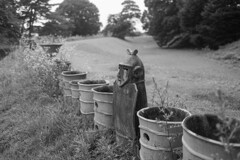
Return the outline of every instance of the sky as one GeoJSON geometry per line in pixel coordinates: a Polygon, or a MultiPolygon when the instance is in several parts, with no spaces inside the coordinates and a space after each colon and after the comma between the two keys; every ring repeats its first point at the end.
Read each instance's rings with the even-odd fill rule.
{"type": "MultiPolygon", "coordinates": [[[[122,9],[122,5],[120,4],[125,0],[88,0],[91,2],[96,5],[96,6],[99,10],[100,17],[100,21],[103,25],[103,28],[107,23],[107,19],[109,15],[109,14],[113,14],[120,13],[122,9]]],[[[142,12],[146,9],[144,4],[144,0],[134,0],[136,3],[140,8],[142,12]]],[[[50,3],[60,3],[64,0],[50,0],[50,3]]]]}

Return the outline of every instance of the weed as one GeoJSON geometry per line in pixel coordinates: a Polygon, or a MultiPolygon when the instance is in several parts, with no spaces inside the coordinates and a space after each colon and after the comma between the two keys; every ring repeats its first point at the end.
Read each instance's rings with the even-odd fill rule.
{"type": "Polygon", "coordinates": [[[181,107],[186,106],[181,101],[177,100],[170,100],[168,95],[169,83],[167,82],[166,86],[163,88],[159,88],[154,78],[153,77],[154,89],[152,99],[152,106],[157,106],[159,111],[159,115],[155,117],[157,121],[164,121],[165,123],[165,125],[164,125],[160,123],[159,127],[163,128],[164,127],[167,134],[167,139],[169,144],[170,154],[171,152],[171,157],[165,157],[165,159],[171,159],[173,160],[178,158],[176,157],[181,157],[182,153],[177,150],[174,148],[173,147],[173,142],[176,140],[177,136],[172,136],[172,133],[171,135],[170,131],[172,127],[175,127],[168,123],[172,121],[182,121],[186,116],[186,114],[179,114],[181,113],[174,108],[177,107],[181,107]]]}
{"type": "MultiPolygon", "coordinates": [[[[220,141],[221,141],[224,146],[226,153],[228,153],[231,160],[234,160],[233,149],[231,145],[231,143],[239,143],[240,141],[240,134],[239,136],[240,128],[240,123],[238,120],[228,117],[225,115],[226,103],[224,100],[222,91],[220,90],[217,91],[217,96],[219,100],[220,104],[220,111],[218,115],[218,117],[220,120],[220,122],[216,124],[217,132],[216,136],[218,136],[220,141]]],[[[238,153],[237,157],[239,160],[240,156],[240,153],[238,153]]]]}

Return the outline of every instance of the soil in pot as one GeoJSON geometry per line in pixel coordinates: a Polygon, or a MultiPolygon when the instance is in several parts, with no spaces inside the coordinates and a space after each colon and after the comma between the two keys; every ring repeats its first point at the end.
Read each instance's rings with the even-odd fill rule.
{"type": "Polygon", "coordinates": [[[86,72],[73,71],[67,71],[69,72],[65,72],[63,73],[67,75],[78,74],[82,74],[86,72]]]}
{"type": "Polygon", "coordinates": [[[113,93],[113,86],[103,86],[101,87],[95,88],[95,91],[100,92],[109,93],[113,93]]]}
{"type": "Polygon", "coordinates": [[[166,121],[179,122],[184,121],[182,120],[188,116],[187,113],[182,110],[177,109],[179,108],[161,107],[153,107],[146,110],[145,111],[140,113],[140,115],[147,119],[154,120],[166,121]],[[166,119],[165,115],[170,115],[168,114],[172,114],[168,120],[166,119]]]}
{"type": "Polygon", "coordinates": [[[86,80],[79,83],[83,84],[104,84],[107,82],[104,80],[86,80]]]}
{"type": "Polygon", "coordinates": [[[230,135],[232,133],[233,135],[230,139],[230,143],[240,143],[240,121],[239,121],[235,119],[231,119],[231,121],[229,121],[229,126],[226,128],[224,127],[222,132],[221,132],[217,126],[221,126],[224,123],[222,119],[220,119],[217,115],[207,114],[205,115],[194,115],[191,119],[191,121],[187,121],[186,123],[186,127],[191,131],[201,136],[212,139],[218,141],[220,141],[220,137],[224,135],[221,133],[224,132],[226,132],[226,135],[230,135]],[[235,131],[232,130],[235,128],[235,131]]]}

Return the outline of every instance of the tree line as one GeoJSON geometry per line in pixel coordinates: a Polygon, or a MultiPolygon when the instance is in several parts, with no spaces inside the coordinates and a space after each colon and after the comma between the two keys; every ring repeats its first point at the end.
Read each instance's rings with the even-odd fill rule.
{"type": "Polygon", "coordinates": [[[49,4],[49,0],[0,0],[0,40],[2,44],[10,44],[17,43],[19,38],[26,33],[28,37],[31,37],[33,32],[37,29],[34,26],[35,23],[43,20],[47,20],[43,27],[41,27],[38,31],[40,35],[50,35],[48,34],[57,35],[69,36],[72,35],[90,35],[98,33],[100,29],[101,24],[99,21],[99,11],[97,7],[92,3],[87,0],[64,0],[62,3],[54,5],[58,5],[57,10],[51,13],[51,9],[54,4],[49,4]]]}
{"type": "Polygon", "coordinates": [[[191,47],[200,48],[209,47],[212,49],[216,49],[220,46],[237,40],[240,38],[240,0],[144,0],[145,4],[148,9],[145,13],[142,19],[145,28],[148,29],[148,33],[154,36],[155,39],[159,46],[164,47],[191,47]]]}

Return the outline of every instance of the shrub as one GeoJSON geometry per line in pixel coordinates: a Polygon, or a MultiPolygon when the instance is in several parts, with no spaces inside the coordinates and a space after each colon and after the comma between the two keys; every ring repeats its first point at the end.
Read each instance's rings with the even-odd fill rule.
{"type": "Polygon", "coordinates": [[[60,75],[62,71],[68,70],[69,66],[67,61],[63,59],[64,60],[58,60],[56,61],[48,57],[48,55],[39,48],[35,50],[33,50],[25,49],[23,53],[24,57],[23,61],[30,73],[32,73],[32,77],[34,80],[37,86],[39,86],[41,90],[49,96],[52,97],[57,97],[60,95],[59,80],[59,75],[60,75]]]}

